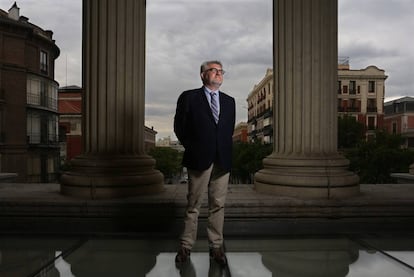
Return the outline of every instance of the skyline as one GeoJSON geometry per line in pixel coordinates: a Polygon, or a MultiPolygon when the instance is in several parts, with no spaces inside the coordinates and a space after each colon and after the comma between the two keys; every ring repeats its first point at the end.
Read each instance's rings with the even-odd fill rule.
{"type": "MultiPolygon", "coordinates": [[[[236,122],[247,121],[246,98],[253,88],[265,75],[267,68],[272,68],[272,0],[245,0],[241,1],[229,0],[216,0],[212,1],[198,0],[147,0],[146,64],[146,86],[145,125],[153,128],[158,132],[157,139],[169,136],[175,139],[172,129],[176,100],[181,92],[188,89],[200,87],[199,66],[204,60],[217,59],[222,61],[227,72],[221,90],[233,96],[236,100],[237,112],[236,122]]],[[[362,2],[355,0],[338,0],[338,56],[349,56],[351,69],[362,69],[372,65],[384,70],[388,78],[385,84],[385,100],[414,95],[414,82],[411,75],[414,70],[414,52],[411,48],[414,40],[409,34],[414,25],[410,12],[414,10],[414,1],[408,0],[366,0],[362,2]]],[[[46,30],[52,30],[57,44],[61,51],[60,57],[56,61],[55,78],[61,86],[76,85],[81,86],[81,0],[73,1],[60,1],[58,5],[49,0],[24,0],[17,2],[21,15],[28,17],[30,22],[46,30]]],[[[7,11],[15,1],[0,0],[0,9],[7,11]]]]}

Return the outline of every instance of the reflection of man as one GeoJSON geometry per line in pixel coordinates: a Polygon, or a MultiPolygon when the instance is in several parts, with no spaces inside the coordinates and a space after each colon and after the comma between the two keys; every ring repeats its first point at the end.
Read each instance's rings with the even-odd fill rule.
{"type": "Polygon", "coordinates": [[[232,137],[235,121],[235,102],[233,98],[218,90],[223,81],[224,72],[220,61],[206,61],[201,66],[200,74],[203,84],[202,88],[185,91],[179,96],[174,121],[174,130],[177,137],[184,147],[183,166],[187,167],[189,179],[187,199],[188,201],[184,221],[184,230],[180,240],[181,244],[176,257],[176,263],[181,264],[187,261],[197,237],[197,225],[203,194],[208,187],[209,206],[207,231],[211,258],[223,266],[227,263],[223,248],[223,237],[224,207],[231,165],[232,137]]]}

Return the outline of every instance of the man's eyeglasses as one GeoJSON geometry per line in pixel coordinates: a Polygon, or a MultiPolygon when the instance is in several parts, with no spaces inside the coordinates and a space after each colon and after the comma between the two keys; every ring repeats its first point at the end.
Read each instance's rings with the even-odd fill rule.
{"type": "Polygon", "coordinates": [[[221,69],[214,68],[210,68],[210,69],[205,70],[205,72],[210,71],[216,74],[220,73],[222,75],[226,74],[225,73],[225,71],[221,69]]]}

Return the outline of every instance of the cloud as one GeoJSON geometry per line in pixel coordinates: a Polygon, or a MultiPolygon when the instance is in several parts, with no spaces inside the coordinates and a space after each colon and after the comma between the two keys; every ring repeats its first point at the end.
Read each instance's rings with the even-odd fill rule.
{"type": "MultiPolygon", "coordinates": [[[[214,1],[153,1],[147,3],[147,93],[146,122],[156,122],[156,114],[163,114],[169,118],[174,116],[176,100],[182,91],[201,86],[199,71],[200,64],[206,60],[221,60],[226,71],[225,80],[221,89],[236,98],[238,121],[247,121],[247,113],[245,107],[246,97],[253,87],[264,76],[266,69],[272,66],[272,1],[214,1]],[[154,106],[152,100],[158,104],[154,106]]],[[[157,124],[172,134],[172,124],[167,128],[164,121],[157,124]]],[[[160,137],[167,134],[160,131],[160,137]]]]}
{"type": "MultiPolygon", "coordinates": [[[[267,68],[271,68],[273,64],[272,46],[273,42],[273,18],[272,0],[152,0],[147,2],[146,65],[146,126],[153,126],[159,132],[158,137],[173,135],[172,120],[178,95],[184,90],[201,86],[199,67],[204,60],[217,59],[222,61],[227,72],[222,90],[235,97],[237,108],[237,121],[247,121],[246,101],[247,95],[264,76],[267,68]]],[[[338,0],[338,23],[339,55],[350,57],[351,68],[360,69],[373,65],[385,70],[388,77],[385,88],[387,97],[414,95],[414,83],[412,75],[414,71],[414,39],[411,34],[414,29],[414,22],[412,15],[414,0],[338,0]]],[[[56,63],[55,79],[62,85],[81,85],[81,0],[61,0],[58,4],[51,0],[18,0],[21,15],[28,17],[31,22],[45,29],[53,30],[56,42],[62,53],[56,63]]],[[[15,1],[0,0],[0,8],[7,11],[15,1]]]]}
{"type": "Polygon", "coordinates": [[[350,60],[351,68],[356,69],[364,68],[370,65],[375,65],[380,68],[385,70],[385,74],[389,76],[386,82],[386,98],[410,95],[414,95],[414,86],[413,79],[411,75],[414,70],[414,52],[412,49],[414,38],[409,34],[414,28],[414,20],[412,20],[412,12],[414,9],[414,1],[410,0],[367,0],[359,2],[346,0],[339,0],[339,54],[343,56],[349,56],[350,60]]]}

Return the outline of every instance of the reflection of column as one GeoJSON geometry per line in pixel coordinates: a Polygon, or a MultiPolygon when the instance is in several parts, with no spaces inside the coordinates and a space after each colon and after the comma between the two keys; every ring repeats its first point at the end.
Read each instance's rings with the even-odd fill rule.
{"type": "Polygon", "coordinates": [[[336,108],[337,60],[337,0],[279,0],[274,2],[274,66],[275,70],[274,113],[274,152],[268,157],[264,159],[264,169],[255,174],[255,186],[257,191],[289,196],[316,198],[344,197],[359,193],[359,180],[357,176],[347,170],[349,162],[337,152],[337,112],[336,108]]]}
{"type": "MultiPolygon", "coordinates": [[[[147,276],[148,272],[154,267],[156,260],[156,256],[160,253],[153,249],[158,247],[153,241],[129,240],[88,240],[79,251],[75,251],[64,259],[71,264],[72,271],[74,276],[147,276]]],[[[170,260],[172,264],[174,260],[170,260]]]]}
{"type": "Polygon", "coordinates": [[[262,259],[263,263],[273,274],[273,276],[287,277],[294,276],[318,276],[345,277],[349,272],[349,265],[357,259],[355,256],[359,254],[355,253],[343,251],[313,251],[294,251],[274,253],[264,253],[262,259]]]}
{"type": "Polygon", "coordinates": [[[144,153],[145,53],[145,0],[88,0],[83,2],[83,71],[84,81],[83,140],[85,153],[72,161],[72,169],[61,177],[61,193],[69,195],[93,198],[108,198],[158,192],[162,190],[163,178],[162,174],[154,169],[155,161],[144,153]]]}
{"type": "Polygon", "coordinates": [[[290,276],[319,276],[344,277],[348,275],[350,265],[359,259],[359,249],[357,245],[345,239],[290,239],[292,240],[274,241],[268,244],[269,249],[262,250],[262,261],[264,266],[272,272],[273,276],[287,277],[290,276]]]}

